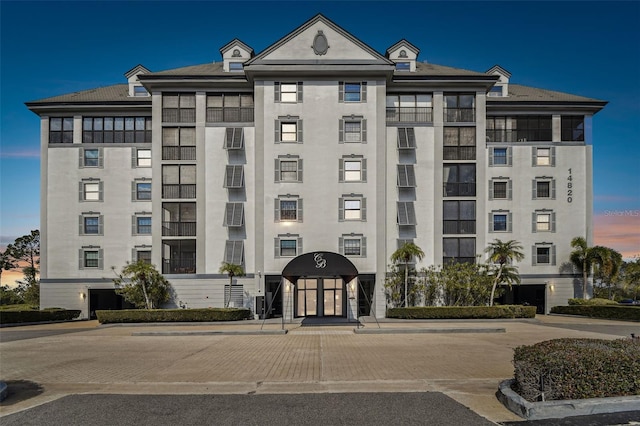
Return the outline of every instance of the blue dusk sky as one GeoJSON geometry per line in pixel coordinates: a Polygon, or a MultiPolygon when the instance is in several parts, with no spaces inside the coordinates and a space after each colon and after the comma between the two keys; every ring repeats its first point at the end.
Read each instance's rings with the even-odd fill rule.
{"type": "Polygon", "coordinates": [[[95,1],[55,2],[1,1],[1,152],[1,212],[0,245],[4,245],[39,227],[39,148],[39,118],[28,110],[23,102],[114,84],[127,83],[123,74],[138,64],[157,71],[221,60],[219,48],[238,37],[258,53],[320,12],[380,53],[403,38],[420,48],[420,61],[483,72],[497,64],[512,73],[511,82],[609,101],[608,105],[594,117],[594,243],[614,247],[628,258],[640,253],[640,2],[440,2],[422,1],[400,2],[249,2],[95,1]]]}

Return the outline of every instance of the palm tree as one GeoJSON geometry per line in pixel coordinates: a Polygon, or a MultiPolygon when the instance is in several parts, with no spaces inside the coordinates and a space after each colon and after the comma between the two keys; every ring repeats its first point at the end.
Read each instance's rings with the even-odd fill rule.
{"type": "Polygon", "coordinates": [[[408,288],[408,264],[415,258],[421,260],[424,258],[425,254],[420,247],[411,242],[407,242],[393,253],[391,256],[391,261],[395,264],[404,264],[404,307],[407,307],[408,300],[407,296],[408,288]]]}
{"type": "Polygon", "coordinates": [[[484,251],[490,255],[488,260],[499,265],[498,271],[495,276],[490,297],[489,306],[493,306],[495,291],[499,283],[506,282],[510,284],[514,282],[520,284],[520,278],[516,267],[508,265],[514,261],[520,261],[524,259],[523,248],[519,242],[512,240],[504,242],[496,238],[484,251]]]}
{"type": "Polygon", "coordinates": [[[621,254],[615,250],[608,247],[600,246],[594,246],[593,249],[596,258],[595,261],[597,268],[595,274],[607,285],[608,291],[608,298],[613,299],[611,286],[617,281],[623,261],[621,254]]]}
{"type": "Polygon", "coordinates": [[[231,263],[223,262],[219,270],[220,273],[224,273],[228,274],[229,278],[229,292],[228,299],[225,295],[225,299],[224,308],[228,308],[231,297],[231,290],[233,278],[235,276],[244,276],[245,272],[241,265],[231,263]]]}
{"type": "Polygon", "coordinates": [[[588,296],[587,291],[587,284],[588,276],[591,271],[594,264],[598,262],[599,250],[593,247],[588,247],[586,239],[582,237],[576,237],[572,239],[570,246],[575,249],[570,253],[570,260],[577,269],[582,273],[583,277],[582,283],[583,287],[583,299],[587,299],[588,296]]]}

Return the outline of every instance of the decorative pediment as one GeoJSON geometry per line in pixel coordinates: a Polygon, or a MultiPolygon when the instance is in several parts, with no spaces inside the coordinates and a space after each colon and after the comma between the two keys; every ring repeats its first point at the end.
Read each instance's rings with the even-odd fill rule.
{"type": "Polygon", "coordinates": [[[396,64],[396,70],[401,71],[407,71],[414,72],[416,69],[416,63],[420,50],[406,40],[402,39],[387,49],[385,56],[391,60],[396,64]]]}
{"type": "Polygon", "coordinates": [[[139,81],[138,76],[142,74],[147,74],[152,72],[140,64],[139,64],[128,71],[124,74],[128,81],[129,89],[129,97],[140,96],[150,96],[146,90],[139,81]]]}
{"type": "Polygon", "coordinates": [[[223,59],[223,69],[225,72],[234,71],[242,71],[242,64],[250,59],[254,57],[254,50],[240,40],[236,38],[219,49],[223,59]]]}
{"type": "Polygon", "coordinates": [[[508,90],[509,80],[512,74],[506,70],[498,65],[494,65],[493,67],[486,71],[486,74],[494,75],[498,75],[499,79],[493,87],[489,92],[488,96],[493,97],[501,97],[508,96],[508,90]]]}

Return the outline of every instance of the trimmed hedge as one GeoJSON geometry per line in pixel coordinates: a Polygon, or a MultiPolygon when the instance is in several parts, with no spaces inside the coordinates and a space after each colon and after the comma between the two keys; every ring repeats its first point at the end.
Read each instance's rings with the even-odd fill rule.
{"type": "Polygon", "coordinates": [[[48,309],[39,311],[35,310],[24,310],[20,311],[0,310],[0,323],[3,324],[30,323],[39,322],[47,322],[72,320],[78,318],[81,312],[80,310],[68,310],[56,308],[54,309],[48,309]]]}
{"type": "Polygon", "coordinates": [[[587,299],[577,298],[568,299],[568,305],[572,306],[581,305],[618,305],[618,303],[612,300],[600,298],[587,299]]]}
{"type": "Polygon", "coordinates": [[[143,309],[121,310],[97,310],[96,313],[98,321],[103,324],[114,323],[140,323],[163,322],[204,322],[227,321],[235,321],[249,319],[253,319],[253,314],[249,309],[239,308],[206,308],[202,309],[159,309],[149,310],[143,309]]]}
{"type": "Polygon", "coordinates": [[[423,307],[389,308],[386,316],[389,318],[412,319],[492,319],[515,318],[534,318],[536,313],[536,306],[507,305],[500,305],[491,307],[485,306],[455,306],[423,307]]]}
{"type": "Polygon", "coordinates": [[[599,339],[574,339],[566,338],[546,341],[529,346],[521,346],[514,349],[515,384],[513,389],[528,401],[597,398],[636,395],[640,394],[640,339],[603,340],[599,339]]]}
{"type": "Polygon", "coordinates": [[[620,320],[640,321],[640,306],[608,305],[576,305],[572,306],[556,306],[551,308],[551,313],[560,314],[585,316],[595,318],[611,319],[620,320]]]}

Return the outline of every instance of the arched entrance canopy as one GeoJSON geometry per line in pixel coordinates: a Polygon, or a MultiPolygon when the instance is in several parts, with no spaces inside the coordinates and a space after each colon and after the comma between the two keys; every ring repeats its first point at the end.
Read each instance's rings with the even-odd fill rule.
{"type": "Polygon", "coordinates": [[[358,271],[351,261],[342,255],[337,253],[322,251],[317,251],[304,254],[292,259],[285,267],[282,272],[282,276],[294,284],[300,277],[309,276],[340,276],[346,284],[358,276],[358,271]]]}

